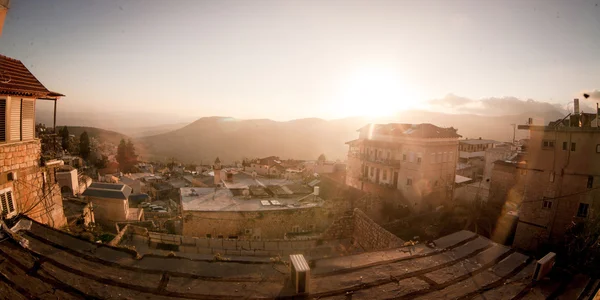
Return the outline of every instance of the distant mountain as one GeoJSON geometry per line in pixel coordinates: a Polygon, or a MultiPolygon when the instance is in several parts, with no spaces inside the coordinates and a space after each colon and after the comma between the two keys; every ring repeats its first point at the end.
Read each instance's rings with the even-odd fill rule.
{"type": "MultiPolygon", "coordinates": [[[[85,131],[87,132],[89,137],[93,137],[100,140],[112,143],[118,145],[121,139],[129,139],[130,137],[120,133],[108,130],[93,127],[77,126],[67,126],[69,133],[74,135],[78,137],[85,131]]],[[[62,127],[61,126],[57,126],[57,130],[62,127]]]]}
{"type": "MultiPolygon", "coordinates": [[[[458,128],[458,133],[467,138],[485,138],[506,141],[512,140],[513,130],[512,124],[524,124],[530,116],[540,125],[564,116],[558,111],[539,112],[505,116],[492,116],[448,114],[424,111],[406,111],[391,117],[371,119],[360,117],[355,117],[328,121],[321,119],[313,118],[279,122],[267,119],[241,120],[228,117],[208,117],[202,118],[182,128],[170,132],[138,139],[136,145],[149,158],[163,159],[173,157],[184,162],[204,163],[211,162],[218,156],[227,162],[249,158],[277,155],[282,158],[315,159],[323,152],[329,159],[345,159],[347,151],[345,142],[357,138],[357,129],[368,123],[387,123],[391,122],[410,123],[430,123],[440,126],[458,128]]],[[[516,139],[526,137],[527,133],[517,131],[516,139]]]]}
{"type": "Polygon", "coordinates": [[[183,127],[190,123],[178,123],[176,124],[168,124],[152,126],[144,127],[137,128],[123,129],[123,132],[131,136],[136,138],[156,135],[173,131],[183,127]]]}

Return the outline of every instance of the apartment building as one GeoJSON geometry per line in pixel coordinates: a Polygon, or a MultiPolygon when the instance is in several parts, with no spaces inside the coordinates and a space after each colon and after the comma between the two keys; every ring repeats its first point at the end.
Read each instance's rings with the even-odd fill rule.
{"type": "Polygon", "coordinates": [[[370,124],[358,129],[359,135],[358,139],[345,143],[349,145],[346,184],[355,188],[385,195],[386,190],[400,191],[404,202],[414,211],[430,211],[451,201],[455,176],[458,151],[458,139],[461,137],[454,128],[443,128],[430,124],[406,124],[393,123],[389,124],[370,124]]]}
{"type": "Polygon", "coordinates": [[[37,221],[57,228],[66,225],[66,220],[63,210],[60,188],[56,183],[56,169],[62,165],[62,161],[42,159],[40,140],[35,137],[35,105],[38,100],[47,100],[56,101],[63,95],[50,91],[36,79],[21,61],[0,55],[0,212],[4,218],[9,218],[20,214],[24,214],[37,221]]]}
{"type": "Polygon", "coordinates": [[[525,156],[526,168],[521,170],[523,183],[523,193],[519,210],[519,218],[513,246],[521,249],[534,250],[546,243],[554,244],[560,242],[565,233],[572,225],[586,220],[594,211],[598,211],[598,202],[594,199],[600,199],[600,130],[596,114],[579,113],[578,101],[575,102],[575,113],[560,120],[552,122],[545,126],[528,124],[518,126],[519,129],[528,130],[530,135],[528,150],[525,156]]]}

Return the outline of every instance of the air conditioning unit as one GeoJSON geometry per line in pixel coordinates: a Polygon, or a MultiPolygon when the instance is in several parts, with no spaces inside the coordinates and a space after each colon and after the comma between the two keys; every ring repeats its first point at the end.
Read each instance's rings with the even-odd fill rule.
{"type": "Polygon", "coordinates": [[[297,254],[293,255],[290,255],[291,267],[291,278],[295,288],[295,292],[298,294],[308,294],[310,291],[310,268],[307,261],[302,254],[297,254]]]}
{"type": "Polygon", "coordinates": [[[537,261],[533,274],[532,280],[537,281],[543,279],[552,269],[554,265],[556,257],[556,254],[553,252],[549,252],[549,253],[539,260],[537,261]]]}

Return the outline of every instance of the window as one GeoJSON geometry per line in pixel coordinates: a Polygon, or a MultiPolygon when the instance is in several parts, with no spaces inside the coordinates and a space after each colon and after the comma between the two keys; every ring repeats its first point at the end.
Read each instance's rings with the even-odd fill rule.
{"type": "Polygon", "coordinates": [[[574,143],[571,143],[571,151],[576,151],[576,143],[572,142],[574,143]]]}
{"type": "Polygon", "coordinates": [[[213,236],[210,234],[206,234],[206,238],[210,238],[213,236]]]}
{"type": "Polygon", "coordinates": [[[550,200],[543,200],[543,209],[551,209],[552,205],[552,201],[550,200]]]}
{"type": "Polygon", "coordinates": [[[300,232],[300,227],[298,226],[293,226],[292,228],[292,232],[296,233],[300,232]]]}
{"type": "Polygon", "coordinates": [[[21,129],[21,136],[22,140],[31,140],[34,138],[35,126],[34,122],[35,108],[34,109],[35,102],[31,100],[22,100],[22,105],[21,110],[22,108],[21,129]]]}
{"type": "Polygon", "coordinates": [[[555,178],[555,174],[556,173],[552,172],[550,174],[550,182],[554,182],[555,178]]]}
{"type": "Polygon", "coordinates": [[[405,161],[407,160],[407,156],[406,153],[403,153],[402,160],[405,161]]]}
{"type": "Polygon", "coordinates": [[[553,148],[554,146],[554,141],[552,140],[543,140],[543,148],[553,148]]]}
{"type": "Polygon", "coordinates": [[[584,218],[588,216],[589,204],[585,203],[580,203],[579,206],[577,213],[577,217],[579,217],[584,218]]]}
{"type": "Polygon", "coordinates": [[[375,168],[371,167],[370,168],[370,176],[373,176],[373,171],[374,173],[373,169],[375,168]]]}
{"type": "Polygon", "coordinates": [[[21,141],[21,130],[20,126],[21,122],[21,104],[22,100],[20,99],[11,98],[9,123],[10,125],[10,141],[21,141]]]}
{"type": "Polygon", "coordinates": [[[387,170],[383,170],[383,180],[387,180],[387,170]]]}
{"type": "Polygon", "coordinates": [[[593,187],[594,177],[592,176],[588,176],[587,183],[587,188],[591,188],[593,187]]]}
{"type": "Polygon", "coordinates": [[[2,214],[8,216],[6,217],[10,217],[16,214],[16,207],[15,200],[12,193],[12,189],[3,189],[5,190],[0,190],[0,210],[2,214]]]}
{"type": "Polygon", "coordinates": [[[412,186],[412,179],[411,178],[407,178],[406,185],[408,186],[412,186]]]}
{"type": "Polygon", "coordinates": [[[0,99],[0,142],[5,142],[6,140],[6,99],[0,99]]]}
{"type": "MultiPolygon", "coordinates": [[[[564,151],[568,150],[568,144],[567,142],[563,142],[562,145],[562,150],[566,150],[564,151]]],[[[597,148],[597,153],[598,151],[598,146],[597,148]]]]}
{"type": "Polygon", "coordinates": [[[417,159],[417,163],[420,164],[421,164],[422,160],[422,157],[418,156],[417,159]]]}

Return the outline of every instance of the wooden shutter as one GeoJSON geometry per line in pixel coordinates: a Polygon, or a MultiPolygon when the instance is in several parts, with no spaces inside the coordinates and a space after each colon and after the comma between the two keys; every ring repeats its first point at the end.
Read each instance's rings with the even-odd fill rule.
{"type": "Polygon", "coordinates": [[[9,213],[8,209],[7,198],[5,193],[1,193],[0,196],[1,212],[6,212],[7,215],[9,213]]]}
{"type": "Polygon", "coordinates": [[[15,210],[15,206],[13,201],[12,192],[13,191],[10,191],[6,192],[6,195],[8,207],[8,212],[9,214],[14,212],[15,210]]]}
{"type": "Polygon", "coordinates": [[[5,142],[6,140],[6,114],[7,116],[6,108],[6,104],[7,100],[5,99],[0,99],[0,142],[5,142]]]}
{"type": "Polygon", "coordinates": [[[34,133],[35,129],[34,119],[35,115],[35,104],[34,100],[22,100],[22,140],[30,140],[34,139],[35,135],[34,133]]]}
{"type": "Polygon", "coordinates": [[[21,105],[22,99],[11,98],[10,121],[9,123],[10,127],[10,141],[21,141],[21,105]]]}

